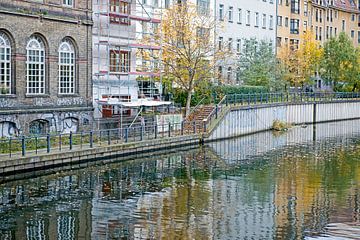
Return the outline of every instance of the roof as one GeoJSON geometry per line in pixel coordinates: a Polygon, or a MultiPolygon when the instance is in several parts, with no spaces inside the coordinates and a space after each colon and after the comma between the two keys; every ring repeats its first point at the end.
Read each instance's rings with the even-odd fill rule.
{"type": "Polygon", "coordinates": [[[334,0],[334,5],[335,7],[350,11],[358,11],[358,9],[355,2],[353,1],[355,0],[334,0]]]}

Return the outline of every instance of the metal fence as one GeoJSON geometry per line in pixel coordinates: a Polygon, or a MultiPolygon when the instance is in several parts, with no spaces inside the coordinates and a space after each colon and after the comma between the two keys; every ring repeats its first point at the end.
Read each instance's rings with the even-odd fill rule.
{"type": "Polygon", "coordinates": [[[44,135],[39,135],[12,137],[0,139],[0,155],[7,156],[12,158],[20,156],[35,155],[41,153],[64,152],[82,149],[86,149],[103,146],[109,146],[114,144],[135,142],[186,135],[200,134],[206,132],[206,122],[194,122],[184,121],[181,123],[171,123],[160,125],[148,125],[132,127],[121,128],[71,133],[64,134],[62,133],[51,133],[44,135]]]}
{"type": "Polygon", "coordinates": [[[359,101],[360,101],[360,93],[321,93],[301,92],[299,93],[269,93],[247,94],[236,94],[224,96],[214,107],[213,111],[202,121],[184,121],[181,123],[172,123],[160,125],[153,124],[142,126],[127,127],[65,134],[59,133],[52,133],[45,135],[19,136],[0,139],[0,155],[7,156],[14,158],[18,156],[35,155],[41,153],[62,152],[96,147],[122,143],[137,142],[162,138],[167,138],[177,136],[206,133],[212,122],[227,110],[229,105],[236,105],[243,106],[273,104],[317,102],[359,101]]]}

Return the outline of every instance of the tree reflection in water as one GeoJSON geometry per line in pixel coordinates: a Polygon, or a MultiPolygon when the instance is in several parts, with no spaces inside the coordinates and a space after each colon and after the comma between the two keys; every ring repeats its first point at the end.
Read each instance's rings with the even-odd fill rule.
{"type": "MultiPolygon", "coordinates": [[[[285,135],[275,136],[269,132],[211,144],[207,147],[184,151],[172,154],[98,166],[28,179],[10,182],[0,185],[0,239],[173,239],[296,239],[325,232],[329,223],[338,223],[359,222],[360,148],[357,128],[349,131],[336,125],[331,128],[326,125],[317,125],[324,136],[314,138],[313,133],[314,129],[295,129],[285,135]],[[338,129],[337,135],[328,129],[328,135],[323,134],[325,126],[329,129],[338,129]],[[305,131],[309,131],[310,136],[303,137],[305,131]]],[[[356,121],[352,126],[360,126],[356,121]]]]}

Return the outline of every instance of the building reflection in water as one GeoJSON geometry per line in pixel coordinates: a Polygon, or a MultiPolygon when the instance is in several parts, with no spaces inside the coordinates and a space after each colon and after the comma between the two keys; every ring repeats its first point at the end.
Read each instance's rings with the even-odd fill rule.
{"type": "Polygon", "coordinates": [[[359,222],[360,212],[359,208],[360,164],[357,160],[360,156],[360,152],[357,141],[359,135],[360,125],[358,121],[353,121],[345,127],[341,123],[317,125],[314,130],[311,125],[306,129],[296,128],[286,134],[277,136],[270,132],[266,132],[237,139],[212,143],[206,148],[190,150],[168,155],[135,160],[130,162],[116,163],[7,183],[0,186],[0,239],[238,239],[294,239],[323,232],[329,223],[346,222],[359,222]]]}

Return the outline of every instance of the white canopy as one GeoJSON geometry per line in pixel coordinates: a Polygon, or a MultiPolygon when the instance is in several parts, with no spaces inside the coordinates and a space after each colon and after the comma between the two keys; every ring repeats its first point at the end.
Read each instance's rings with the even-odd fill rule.
{"type": "Polygon", "coordinates": [[[100,99],[97,104],[104,105],[122,106],[125,107],[130,108],[149,107],[155,107],[167,105],[171,105],[172,103],[173,102],[165,101],[157,101],[146,99],[139,99],[135,101],[129,102],[123,102],[118,100],[120,99],[112,98],[108,98],[104,99],[100,99]]]}

